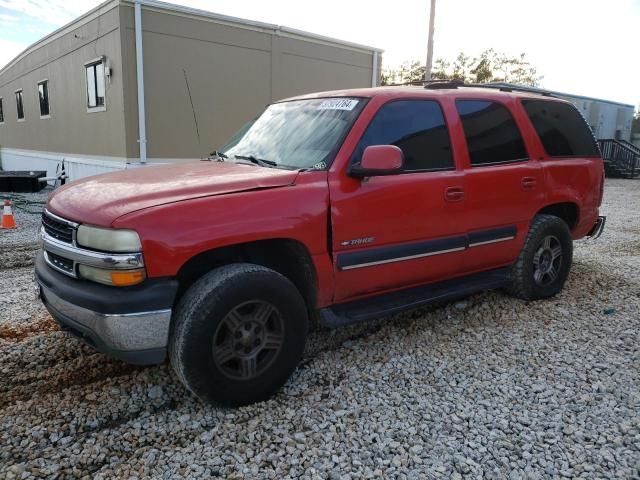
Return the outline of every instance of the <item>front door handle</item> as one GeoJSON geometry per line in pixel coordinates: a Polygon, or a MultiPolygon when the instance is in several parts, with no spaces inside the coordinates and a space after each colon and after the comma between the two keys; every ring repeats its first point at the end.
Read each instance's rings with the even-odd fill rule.
{"type": "Polygon", "coordinates": [[[523,190],[531,190],[535,189],[537,182],[535,178],[536,177],[523,177],[521,181],[521,186],[523,190]]]}
{"type": "Polygon", "coordinates": [[[464,200],[464,191],[463,187],[459,186],[452,186],[446,188],[445,193],[445,200],[449,202],[458,202],[464,200]]]}

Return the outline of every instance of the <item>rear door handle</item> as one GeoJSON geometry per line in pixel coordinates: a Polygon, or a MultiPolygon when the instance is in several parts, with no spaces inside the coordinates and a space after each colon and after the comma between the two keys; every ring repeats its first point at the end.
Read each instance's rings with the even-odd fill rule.
{"type": "Polygon", "coordinates": [[[533,177],[523,177],[521,181],[521,186],[523,190],[531,190],[535,189],[537,182],[535,178],[533,177]]]}
{"type": "Polygon", "coordinates": [[[464,200],[464,191],[463,187],[459,186],[452,186],[446,188],[445,193],[445,200],[449,202],[458,202],[464,200]]]}

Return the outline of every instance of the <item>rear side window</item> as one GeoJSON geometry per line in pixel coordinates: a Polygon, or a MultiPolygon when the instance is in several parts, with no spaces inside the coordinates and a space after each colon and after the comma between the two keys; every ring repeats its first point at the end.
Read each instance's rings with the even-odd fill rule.
{"type": "Polygon", "coordinates": [[[504,106],[496,102],[479,100],[457,100],[456,105],[464,130],[472,166],[477,166],[507,163],[526,160],[527,154],[521,134],[509,110],[504,106]]]}
{"type": "Polygon", "coordinates": [[[522,104],[538,135],[541,140],[547,155],[554,157],[575,157],[600,156],[593,134],[582,116],[572,105],[554,101],[536,100],[523,100],[522,104]]]}
{"type": "Polygon", "coordinates": [[[359,143],[352,160],[353,164],[359,162],[366,147],[374,145],[395,145],[403,151],[404,157],[404,165],[403,170],[407,172],[445,170],[454,168],[448,131],[440,105],[436,101],[422,100],[403,100],[389,102],[382,106],[371,122],[359,143]]]}

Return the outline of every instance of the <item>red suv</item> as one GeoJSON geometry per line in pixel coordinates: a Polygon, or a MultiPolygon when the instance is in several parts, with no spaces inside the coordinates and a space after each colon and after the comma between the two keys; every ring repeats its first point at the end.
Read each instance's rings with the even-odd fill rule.
{"type": "Polygon", "coordinates": [[[598,211],[603,192],[603,163],[593,135],[578,111],[564,100],[530,93],[435,84],[438,88],[379,88],[311,94],[273,103],[206,161],[150,167],[91,177],[62,187],[49,198],[42,225],[43,250],[35,268],[42,300],[59,324],[106,354],[137,364],[161,363],[169,358],[181,381],[202,400],[223,405],[242,405],[266,399],[284,384],[300,360],[311,323],[333,327],[367,320],[501,286],[526,301],[549,297],[561,290],[571,268],[573,239],[599,235],[605,223],[598,211]]]}

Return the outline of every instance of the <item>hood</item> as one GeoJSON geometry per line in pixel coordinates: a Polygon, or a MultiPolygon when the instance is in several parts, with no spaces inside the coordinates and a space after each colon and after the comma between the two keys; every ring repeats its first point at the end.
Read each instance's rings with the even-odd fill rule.
{"type": "Polygon", "coordinates": [[[49,199],[47,209],[60,216],[78,222],[83,222],[101,226],[110,226],[113,221],[122,215],[154,206],[202,197],[254,190],[281,187],[293,184],[298,173],[294,171],[223,162],[198,161],[187,163],[156,166],[147,166],[94,176],[75,181],[55,191],[49,199]]]}

